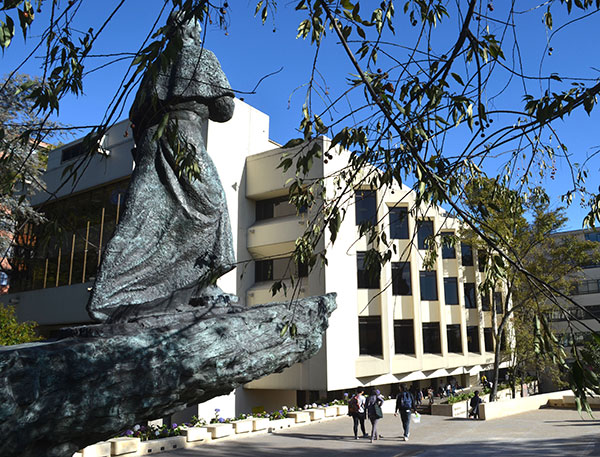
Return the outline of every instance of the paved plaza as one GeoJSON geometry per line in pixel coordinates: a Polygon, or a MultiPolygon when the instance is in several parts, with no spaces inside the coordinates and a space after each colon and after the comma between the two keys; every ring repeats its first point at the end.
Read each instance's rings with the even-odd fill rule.
{"type": "Polygon", "coordinates": [[[378,427],[384,438],[371,444],[368,439],[353,440],[352,431],[352,419],[347,417],[285,430],[274,433],[213,443],[201,446],[194,450],[181,450],[160,454],[165,457],[236,456],[284,456],[288,457],[303,456],[372,456],[391,457],[418,456],[422,457],[441,456],[600,456],[600,412],[596,412],[595,420],[586,415],[584,421],[575,410],[542,409],[501,419],[482,421],[434,416],[422,416],[421,424],[411,424],[410,441],[402,442],[400,419],[386,414],[378,427]]]}

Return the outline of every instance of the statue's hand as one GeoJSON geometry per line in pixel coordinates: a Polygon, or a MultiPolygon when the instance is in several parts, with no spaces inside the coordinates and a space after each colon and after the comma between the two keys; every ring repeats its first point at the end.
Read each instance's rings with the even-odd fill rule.
{"type": "Polygon", "coordinates": [[[233,115],[234,107],[234,102],[232,96],[227,95],[215,99],[209,107],[209,117],[212,121],[219,122],[225,122],[231,119],[233,115]]]}

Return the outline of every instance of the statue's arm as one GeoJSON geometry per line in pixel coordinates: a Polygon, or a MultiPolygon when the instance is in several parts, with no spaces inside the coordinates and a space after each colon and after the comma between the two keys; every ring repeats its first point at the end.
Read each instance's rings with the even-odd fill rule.
{"type": "Polygon", "coordinates": [[[228,95],[225,95],[220,97],[213,99],[209,105],[209,116],[210,120],[217,122],[225,122],[231,119],[233,115],[234,109],[234,101],[232,96],[228,95]]]}

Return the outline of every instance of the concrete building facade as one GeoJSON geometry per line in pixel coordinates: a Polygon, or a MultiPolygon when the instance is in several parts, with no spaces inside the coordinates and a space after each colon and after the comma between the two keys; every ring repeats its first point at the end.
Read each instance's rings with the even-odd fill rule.
{"type": "MultiPolygon", "coordinates": [[[[439,243],[433,269],[424,268],[425,246],[429,237],[456,233],[459,223],[439,208],[415,208],[415,196],[407,186],[381,191],[358,185],[344,205],[346,216],[334,245],[325,234],[316,250],[327,249],[327,264],[308,269],[289,260],[297,238],[321,217],[318,205],[300,213],[287,202],[288,180],[294,176],[294,168],[284,172],[277,168],[283,155],[293,155],[298,149],[283,149],[268,139],[269,117],[237,99],[233,120],[223,124],[209,122],[202,127],[208,151],[218,170],[227,197],[238,267],[219,280],[219,286],[226,292],[236,293],[248,306],[292,298],[280,292],[273,297],[270,290],[274,281],[281,280],[291,288],[290,274],[296,278],[297,297],[336,292],[338,307],[324,336],[322,351],[308,361],[247,384],[234,395],[209,402],[194,413],[207,416],[218,401],[222,416],[249,411],[253,408],[278,409],[281,405],[304,404],[322,398],[338,397],[358,386],[379,386],[384,393],[393,393],[400,382],[414,383],[422,387],[448,383],[452,378],[460,385],[476,384],[480,372],[490,369],[493,362],[492,313],[502,313],[500,290],[491,297],[481,297],[476,288],[482,279],[477,254],[468,246],[439,243]],[[394,246],[392,258],[375,276],[365,272],[365,254],[371,246],[359,234],[359,224],[367,219],[377,224],[394,246]]],[[[78,152],[77,141],[51,152],[45,181],[52,196],[38,194],[32,203],[43,207],[50,221],[63,228],[50,236],[50,243],[42,243],[42,229],[32,227],[17,235],[11,292],[1,300],[15,306],[19,319],[37,321],[47,335],[60,326],[89,323],[85,307],[102,251],[118,220],[129,177],[134,165],[130,151],[134,145],[128,121],[115,125],[101,141],[102,153],[85,160],[78,152]],[[72,164],[78,174],[64,185],[64,169],[72,164]]],[[[316,160],[306,179],[330,177],[347,163],[348,155],[340,150],[329,160],[316,160]]],[[[332,198],[338,190],[334,179],[324,179],[325,198],[332,198]]],[[[329,139],[316,139],[323,151],[329,149],[329,139]]]]}

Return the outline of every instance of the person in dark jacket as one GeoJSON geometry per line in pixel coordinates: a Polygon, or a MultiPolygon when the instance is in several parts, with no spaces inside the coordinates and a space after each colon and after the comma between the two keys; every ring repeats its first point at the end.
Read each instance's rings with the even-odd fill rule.
{"type": "Polygon", "coordinates": [[[382,418],[381,407],[383,405],[384,399],[379,390],[373,389],[370,395],[367,399],[366,404],[367,414],[372,426],[371,437],[371,444],[375,440],[382,436],[378,434],[377,429],[377,425],[378,421],[382,418]]]}
{"type": "Polygon", "coordinates": [[[355,394],[349,402],[349,414],[353,419],[353,427],[354,435],[355,439],[359,439],[358,432],[358,428],[360,424],[360,426],[363,436],[364,437],[368,437],[365,427],[366,408],[366,400],[363,394],[365,390],[362,388],[358,388],[355,394]]]}
{"type": "Polygon", "coordinates": [[[410,392],[406,389],[404,385],[400,385],[401,390],[396,399],[396,404],[395,411],[394,415],[397,416],[399,411],[402,422],[404,433],[404,441],[408,441],[410,433],[410,418],[411,412],[415,407],[415,401],[413,397],[410,392]]]}
{"type": "Polygon", "coordinates": [[[482,402],[482,400],[479,395],[479,391],[477,389],[475,392],[475,396],[471,398],[470,403],[471,410],[469,413],[469,417],[473,417],[475,419],[479,419],[479,406],[482,402]]]}

